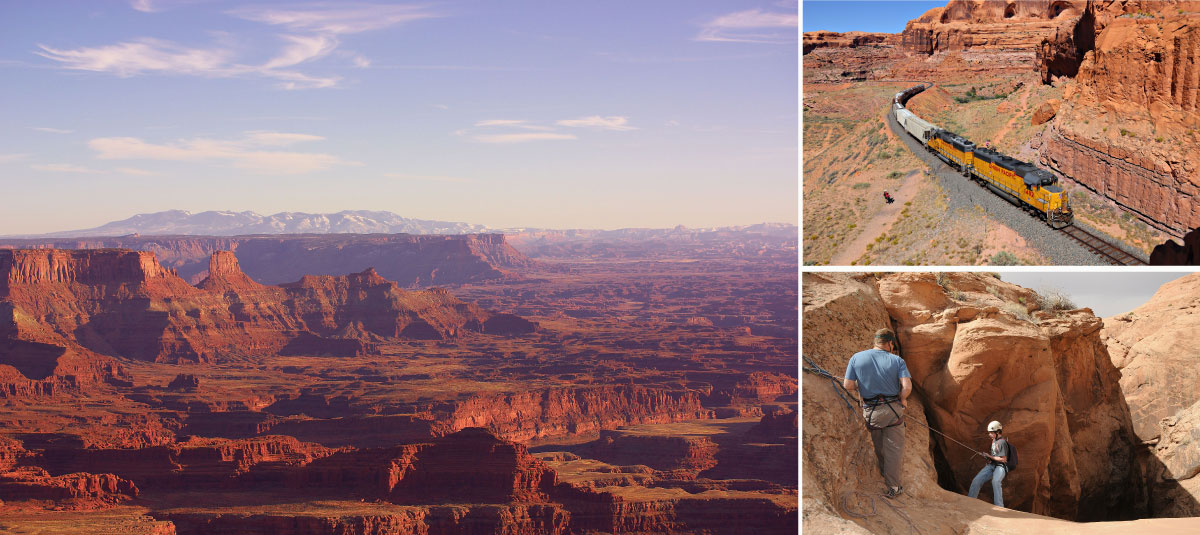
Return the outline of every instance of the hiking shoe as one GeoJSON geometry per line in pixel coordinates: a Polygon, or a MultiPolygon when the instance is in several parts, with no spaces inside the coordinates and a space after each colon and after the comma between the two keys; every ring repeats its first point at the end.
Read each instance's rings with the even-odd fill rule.
{"type": "Polygon", "coordinates": [[[888,498],[896,498],[904,492],[904,488],[901,486],[898,487],[892,487],[888,489],[888,491],[883,495],[888,498]]]}

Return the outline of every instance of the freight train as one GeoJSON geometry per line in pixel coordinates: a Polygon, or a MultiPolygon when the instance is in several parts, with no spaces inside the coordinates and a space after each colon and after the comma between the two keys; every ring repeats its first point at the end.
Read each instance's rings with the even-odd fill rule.
{"type": "Polygon", "coordinates": [[[904,107],[909,98],[926,89],[930,85],[918,85],[895,94],[891,112],[900,126],[928,150],[961,172],[968,178],[979,182],[1016,205],[1036,215],[1053,228],[1062,228],[1071,224],[1073,217],[1067,194],[1057,183],[1057,177],[1048,171],[988,148],[982,148],[964,137],[940,128],[920,118],[904,107]]]}

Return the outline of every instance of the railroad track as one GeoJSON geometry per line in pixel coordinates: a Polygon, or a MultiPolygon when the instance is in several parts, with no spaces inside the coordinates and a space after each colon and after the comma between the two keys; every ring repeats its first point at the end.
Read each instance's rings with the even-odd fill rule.
{"type": "Polygon", "coordinates": [[[1113,245],[1101,238],[1083,229],[1073,225],[1069,225],[1059,230],[1075,241],[1079,243],[1111,264],[1120,266],[1131,265],[1135,266],[1148,265],[1145,261],[1113,245]]]}

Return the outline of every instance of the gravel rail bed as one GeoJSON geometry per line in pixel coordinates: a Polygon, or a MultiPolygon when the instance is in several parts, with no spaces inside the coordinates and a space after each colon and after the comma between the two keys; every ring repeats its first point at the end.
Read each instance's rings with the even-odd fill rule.
{"type": "MultiPolygon", "coordinates": [[[[1048,258],[1055,265],[1091,265],[1110,266],[1105,260],[1060,232],[1051,228],[1044,222],[1030,215],[978,183],[970,180],[928,151],[899,126],[889,110],[885,115],[888,125],[903,141],[908,149],[931,168],[948,199],[947,213],[952,216],[958,209],[972,210],[979,206],[989,216],[1017,232],[1032,247],[1048,258]]],[[[1082,226],[1086,230],[1095,233],[1093,228],[1082,226]]]]}

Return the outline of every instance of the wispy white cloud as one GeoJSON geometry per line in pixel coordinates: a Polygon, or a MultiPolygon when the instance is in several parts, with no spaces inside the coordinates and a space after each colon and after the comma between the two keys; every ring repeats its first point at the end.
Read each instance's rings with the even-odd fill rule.
{"type": "Polygon", "coordinates": [[[32,164],[31,168],[38,171],[67,173],[88,174],[102,174],[107,171],[98,170],[72,164],[32,164]]]}
{"type": "Polygon", "coordinates": [[[479,127],[511,127],[529,130],[550,131],[555,129],[549,126],[533,124],[523,120],[517,120],[499,119],[497,120],[485,120],[477,122],[474,126],[479,127]]]}
{"type": "Polygon", "coordinates": [[[305,8],[292,9],[273,6],[257,6],[237,8],[226,12],[233,16],[247,20],[286,27],[292,31],[331,34],[348,34],[380,29],[403,23],[440,16],[423,5],[389,5],[346,2],[342,3],[316,4],[305,8]]]}
{"type": "Polygon", "coordinates": [[[0,154],[0,163],[7,163],[19,161],[24,159],[28,157],[28,154],[18,153],[11,153],[9,154],[0,154]]]}
{"type": "Polygon", "coordinates": [[[701,41],[779,44],[796,43],[797,33],[799,18],[798,13],[786,12],[768,12],[757,8],[723,15],[705,24],[695,39],[701,41]]]}
{"type": "Polygon", "coordinates": [[[153,4],[152,0],[131,0],[130,4],[133,9],[139,11],[149,13],[155,12],[156,10],[153,4]]]}
{"type": "Polygon", "coordinates": [[[37,131],[50,133],[61,134],[69,134],[74,132],[72,130],[62,129],[47,127],[32,127],[32,129],[37,131]]]}
{"type": "Polygon", "coordinates": [[[535,141],[560,140],[573,140],[577,139],[576,135],[545,132],[538,133],[525,133],[482,135],[477,135],[472,138],[477,141],[485,143],[502,144],[521,143],[535,141]]]}
{"type": "Polygon", "coordinates": [[[474,183],[478,181],[472,179],[459,177],[430,175],[420,175],[401,173],[384,173],[384,177],[408,180],[413,180],[437,182],[460,183],[474,183]]]}
{"type": "Polygon", "coordinates": [[[232,76],[234,70],[230,65],[231,51],[218,48],[209,49],[189,48],[158,39],[144,38],[130,42],[125,42],[107,46],[69,50],[58,49],[38,44],[41,51],[36,54],[61,63],[65,68],[79,70],[110,72],[123,78],[149,72],[220,76],[232,76]]]}
{"type": "Polygon", "coordinates": [[[202,138],[187,139],[165,144],[155,144],[131,137],[117,137],[97,138],[89,141],[89,145],[101,159],[136,159],[178,161],[205,161],[228,162],[238,168],[261,174],[301,174],[319,171],[341,165],[361,165],[329,154],[269,150],[265,149],[285,146],[300,142],[325,139],[314,135],[256,131],[247,133],[243,138],[234,140],[222,140],[202,138]]]}
{"type": "Polygon", "coordinates": [[[450,106],[443,104],[432,104],[431,106],[436,109],[443,110],[448,110],[450,106]]]}
{"type": "Polygon", "coordinates": [[[147,38],[108,46],[62,50],[40,45],[41,51],[34,53],[58,62],[67,69],[112,73],[120,77],[130,77],[143,74],[172,74],[222,78],[254,75],[281,80],[280,87],[288,89],[326,88],[335,86],[341,78],[336,76],[320,77],[279,68],[293,66],[327,55],[337,44],[336,39],[285,35],[283,39],[289,43],[276,57],[261,66],[237,64],[233,61],[235,54],[231,49],[221,47],[203,48],[187,47],[163,40],[147,38]]]}
{"type": "Polygon", "coordinates": [[[557,132],[557,127],[603,129],[601,130],[622,131],[634,130],[638,128],[628,125],[628,118],[623,116],[589,116],[575,119],[565,119],[556,121],[553,126],[535,123],[521,119],[492,119],[476,121],[472,128],[456,130],[455,135],[472,139],[479,142],[499,144],[554,140],[577,140],[577,135],[557,132]],[[480,133],[480,131],[494,131],[508,129],[510,133],[480,133]],[[515,129],[536,131],[521,133],[511,133],[515,129]]]}
{"type": "Polygon", "coordinates": [[[260,67],[265,70],[270,70],[294,66],[312,60],[326,56],[338,46],[338,41],[335,37],[327,35],[314,35],[310,36],[292,35],[281,35],[283,39],[289,43],[280,54],[260,67]]]}
{"type": "Polygon", "coordinates": [[[611,116],[607,117],[595,116],[591,116],[577,119],[560,120],[555,123],[560,126],[575,127],[597,128],[601,129],[619,131],[636,130],[637,128],[628,125],[628,118],[623,116],[611,116]]]}
{"type": "MultiPolygon", "coordinates": [[[[123,78],[147,74],[189,75],[217,78],[260,76],[280,81],[278,86],[285,89],[308,89],[336,87],[343,79],[338,76],[322,76],[294,70],[299,66],[311,63],[328,56],[340,46],[339,35],[380,29],[416,20],[441,16],[420,5],[388,5],[349,3],[330,3],[295,9],[273,7],[244,7],[231,10],[227,14],[244,19],[283,27],[294,33],[279,35],[284,45],[269,59],[260,65],[237,62],[238,53],[229,38],[211,46],[187,46],[160,39],[144,38],[103,46],[65,49],[40,43],[35,54],[57,62],[65,69],[112,73],[123,78]]],[[[368,68],[372,63],[360,54],[339,55],[357,68],[368,68]]],[[[152,12],[159,9],[151,0],[133,0],[130,5],[139,11],[152,12]]]]}
{"type": "Polygon", "coordinates": [[[484,120],[476,122],[474,126],[480,127],[493,126],[513,126],[525,124],[527,122],[523,120],[516,120],[498,119],[496,120],[484,120]]]}

